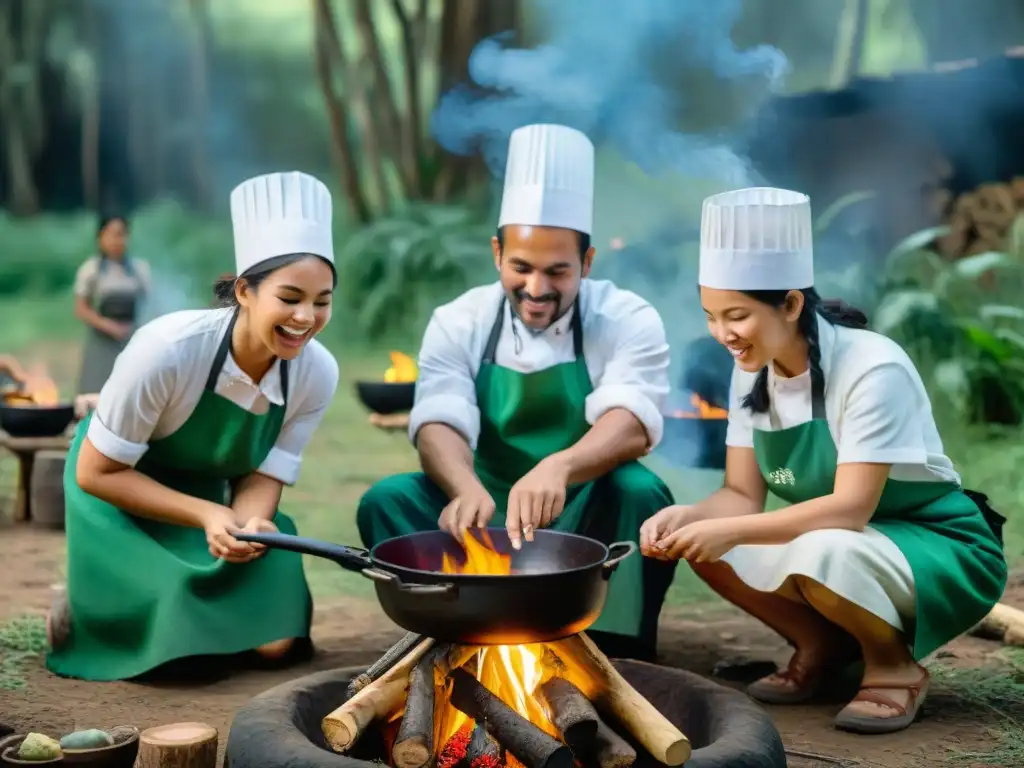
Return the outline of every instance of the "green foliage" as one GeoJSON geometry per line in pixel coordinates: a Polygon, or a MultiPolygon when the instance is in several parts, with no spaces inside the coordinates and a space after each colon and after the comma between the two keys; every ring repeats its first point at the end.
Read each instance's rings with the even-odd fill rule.
{"type": "Polygon", "coordinates": [[[354,322],[361,336],[372,341],[398,336],[406,337],[417,328],[436,306],[455,297],[483,279],[492,267],[489,244],[494,229],[476,211],[459,207],[416,204],[395,215],[377,220],[352,237],[338,253],[339,292],[348,307],[355,313],[354,322]]]}
{"type": "Polygon", "coordinates": [[[890,255],[877,304],[871,314],[874,328],[898,341],[927,373],[931,390],[948,401],[960,415],[974,421],[1019,424],[1024,407],[1024,310],[1018,306],[1024,282],[1024,263],[1010,253],[988,252],[948,262],[926,247],[946,230],[938,228],[916,233],[898,245],[890,255]]]}

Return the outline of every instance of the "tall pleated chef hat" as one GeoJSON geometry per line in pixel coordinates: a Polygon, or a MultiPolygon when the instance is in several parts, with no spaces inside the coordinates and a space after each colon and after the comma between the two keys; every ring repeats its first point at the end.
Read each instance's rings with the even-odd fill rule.
{"type": "Polygon", "coordinates": [[[783,290],[808,288],[814,285],[812,223],[809,197],[798,192],[774,188],[746,188],[717,194],[704,200],[702,211],[699,274],[699,284],[704,287],[729,290],[783,290]]]}
{"type": "Polygon", "coordinates": [[[518,128],[511,134],[506,169],[502,202],[498,226],[513,225],[547,226],[571,229],[592,235],[594,172],[594,146],[584,133],[568,127],[552,124],[536,124],[518,128]]]}
{"type": "Polygon", "coordinates": [[[312,254],[334,263],[332,223],[332,197],[326,186],[316,178],[300,172],[285,172],[258,176],[244,181],[231,192],[230,201],[235,246],[236,274],[240,275],[271,258],[293,254],[312,254]]]}

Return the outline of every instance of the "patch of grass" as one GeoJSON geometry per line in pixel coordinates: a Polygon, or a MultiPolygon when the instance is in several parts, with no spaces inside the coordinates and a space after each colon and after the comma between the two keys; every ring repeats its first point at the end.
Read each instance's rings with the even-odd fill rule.
{"type": "Polygon", "coordinates": [[[18,690],[24,688],[25,682],[23,675],[25,663],[46,651],[46,639],[45,620],[37,616],[18,616],[0,627],[0,690],[18,690]]]}
{"type": "Polygon", "coordinates": [[[958,764],[1003,766],[1024,765],[1024,652],[1019,649],[1004,649],[998,656],[998,663],[975,669],[955,669],[939,664],[930,667],[937,693],[953,696],[966,708],[991,712],[993,724],[988,730],[991,737],[991,748],[985,752],[966,752],[952,749],[947,761],[958,764]]]}

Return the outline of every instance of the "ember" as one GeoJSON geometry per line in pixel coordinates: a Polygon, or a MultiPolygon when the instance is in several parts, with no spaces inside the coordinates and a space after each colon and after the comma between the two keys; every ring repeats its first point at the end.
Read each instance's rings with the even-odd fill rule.
{"type": "MultiPolygon", "coordinates": [[[[324,736],[335,751],[348,751],[372,720],[391,725],[400,719],[397,736],[389,748],[393,768],[423,768],[433,762],[439,768],[572,768],[576,760],[600,768],[629,768],[638,754],[602,717],[611,716],[659,761],[670,766],[681,765],[690,755],[689,741],[623,678],[584,633],[557,642],[509,646],[463,646],[422,640],[378,679],[368,683],[322,721],[324,736]]],[[[512,556],[498,552],[485,531],[475,531],[464,538],[464,559],[444,557],[443,572],[480,575],[510,575],[512,556]]]]}
{"type": "Polygon", "coordinates": [[[697,394],[693,392],[690,399],[692,410],[678,410],[673,412],[672,416],[678,418],[709,419],[728,419],[728,410],[714,406],[703,399],[697,394]]]}

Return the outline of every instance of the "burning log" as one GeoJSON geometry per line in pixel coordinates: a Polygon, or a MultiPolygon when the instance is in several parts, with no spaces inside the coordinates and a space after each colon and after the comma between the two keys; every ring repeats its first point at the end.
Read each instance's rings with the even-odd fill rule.
{"type": "Polygon", "coordinates": [[[366,728],[374,719],[385,719],[402,707],[410,672],[433,645],[433,639],[425,639],[385,674],[363,688],[322,720],[322,731],[327,742],[336,752],[345,752],[355,743],[366,728]]]}
{"type": "Polygon", "coordinates": [[[353,696],[366,686],[379,678],[389,670],[425,638],[415,633],[407,633],[379,659],[372,664],[366,671],[352,680],[348,687],[348,696],[353,696]]]}
{"type": "Polygon", "coordinates": [[[498,768],[505,763],[505,751],[502,747],[487,731],[484,727],[478,724],[473,730],[464,759],[470,768],[498,768]]]}
{"type": "Polygon", "coordinates": [[[624,739],[602,720],[599,719],[596,736],[591,750],[585,750],[584,754],[590,753],[595,764],[600,768],[630,768],[635,761],[637,756],[636,752],[624,739]]]}
{"type": "Polygon", "coordinates": [[[575,685],[561,677],[553,677],[540,686],[540,693],[549,708],[549,718],[561,734],[566,744],[575,752],[593,742],[598,729],[598,714],[589,700],[575,685]]]}
{"type": "Polygon", "coordinates": [[[451,650],[449,646],[436,646],[415,665],[410,674],[404,713],[395,743],[392,749],[392,763],[395,768],[422,768],[431,760],[434,750],[435,664],[451,650]]]}
{"type": "Polygon", "coordinates": [[[581,633],[558,643],[555,649],[564,659],[568,654],[577,663],[585,667],[589,673],[601,679],[603,683],[595,703],[598,708],[615,717],[655,759],[668,766],[680,766],[689,759],[691,747],[687,737],[681,732],[627,682],[586,635],[581,633]]]}
{"type": "Polygon", "coordinates": [[[480,724],[526,768],[572,768],[574,760],[571,750],[564,744],[549,735],[516,712],[488,690],[466,671],[460,668],[452,670],[448,677],[451,682],[451,704],[480,724]]]}

